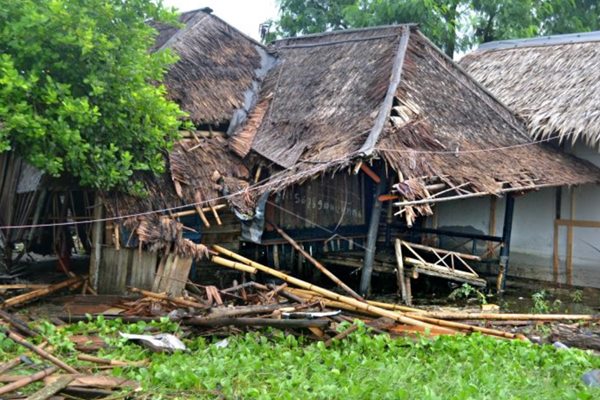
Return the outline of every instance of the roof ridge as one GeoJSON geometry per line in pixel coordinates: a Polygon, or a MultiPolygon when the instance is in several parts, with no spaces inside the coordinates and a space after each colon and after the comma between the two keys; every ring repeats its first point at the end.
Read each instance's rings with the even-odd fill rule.
{"type": "Polygon", "coordinates": [[[346,29],[342,29],[316,33],[307,34],[299,36],[284,38],[273,41],[272,44],[277,45],[277,43],[289,41],[298,41],[307,40],[329,36],[342,35],[365,32],[373,31],[377,31],[389,29],[402,29],[403,27],[407,27],[411,28],[418,27],[418,24],[414,23],[404,23],[398,24],[382,25],[358,28],[346,29]]]}
{"type": "Polygon", "coordinates": [[[472,53],[478,53],[488,51],[503,50],[519,48],[544,47],[564,45],[570,45],[582,43],[599,42],[600,40],[600,29],[599,31],[581,32],[564,34],[541,36],[529,38],[507,39],[483,43],[472,53]]]}
{"type": "Polygon", "coordinates": [[[379,109],[379,113],[369,134],[358,152],[370,157],[373,152],[381,134],[385,127],[385,123],[388,119],[393,106],[393,100],[401,80],[402,73],[406,52],[410,38],[411,32],[411,26],[403,25],[401,29],[401,37],[397,49],[390,77],[390,81],[386,95],[379,109]]]}

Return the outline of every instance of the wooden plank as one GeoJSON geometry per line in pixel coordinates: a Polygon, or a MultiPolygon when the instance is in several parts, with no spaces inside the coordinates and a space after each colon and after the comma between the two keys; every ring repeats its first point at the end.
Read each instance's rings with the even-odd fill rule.
{"type": "Polygon", "coordinates": [[[130,279],[128,279],[127,285],[143,289],[150,290],[152,286],[156,272],[158,258],[157,253],[153,253],[148,251],[135,251],[134,249],[131,264],[131,272],[130,279]]]}
{"type": "Polygon", "coordinates": [[[179,296],[183,293],[193,261],[193,259],[185,257],[180,257],[175,254],[169,254],[165,263],[163,273],[156,276],[158,282],[154,291],[159,292],[165,292],[175,296],[179,296]]]}
{"type": "Polygon", "coordinates": [[[63,375],[53,382],[47,385],[33,394],[26,399],[28,400],[45,400],[49,398],[63,389],[68,386],[69,383],[75,379],[75,375],[69,374],[71,375],[63,375]]]}
{"type": "Polygon", "coordinates": [[[431,252],[439,256],[438,254],[450,254],[455,255],[463,259],[475,261],[481,261],[481,258],[479,256],[468,254],[442,249],[432,247],[415,243],[402,241],[406,245],[414,248],[431,252]]]}
{"type": "Polygon", "coordinates": [[[562,226],[581,228],[600,228],[600,221],[578,220],[572,219],[574,220],[564,219],[557,219],[555,222],[557,225],[562,226]]]}
{"type": "Polygon", "coordinates": [[[469,283],[478,286],[486,286],[487,282],[483,279],[471,273],[457,270],[452,270],[409,257],[405,257],[404,261],[408,264],[412,265],[417,272],[433,276],[469,283]]]}
{"type": "Polygon", "coordinates": [[[114,247],[104,247],[102,250],[102,256],[100,264],[100,269],[98,277],[98,292],[102,294],[120,294],[126,292],[129,270],[130,272],[133,257],[133,253],[137,251],[136,249],[123,248],[117,251],[114,247]]]}

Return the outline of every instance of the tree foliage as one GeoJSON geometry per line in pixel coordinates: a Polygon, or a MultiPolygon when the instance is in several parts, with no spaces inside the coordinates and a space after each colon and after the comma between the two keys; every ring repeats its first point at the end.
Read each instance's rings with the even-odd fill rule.
{"type": "Polygon", "coordinates": [[[511,38],[530,37],[541,34],[555,34],[585,31],[600,29],[600,7],[597,0],[309,0],[279,0],[280,17],[276,24],[276,30],[266,39],[271,39],[278,36],[286,37],[330,30],[413,22],[418,23],[422,31],[448,54],[451,58],[456,51],[463,51],[478,43],[511,38]]]}
{"type": "Polygon", "coordinates": [[[176,58],[168,52],[149,52],[155,37],[155,30],[146,23],[149,18],[174,21],[174,14],[152,0],[0,0],[0,152],[13,150],[35,166],[54,176],[67,175],[75,177],[82,185],[106,189],[125,186],[135,171],[160,172],[164,170],[164,152],[177,136],[182,114],[177,105],[165,99],[165,87],[160,84],[167,68],[176,58]]]}

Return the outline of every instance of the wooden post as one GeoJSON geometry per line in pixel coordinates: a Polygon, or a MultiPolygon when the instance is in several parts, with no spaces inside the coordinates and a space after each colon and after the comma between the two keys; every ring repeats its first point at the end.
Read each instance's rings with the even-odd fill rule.
{"type": "Polygon", "coordinates": [[[500,254],[500,267],[497,284],[497,291],[501,292],[505,289],[506,281],[506,276],[508,271],[510,248],[510,244],[512,229],[512,225],[514,210],[514,204],[515,200],[513,195],[509,193],[506,196],[506,200],[502,241],[502,246],[500,254]]]}
{"type": "MultiPolygon", "coordinates": [[[[496,218],[497,200],[497,196],[490,196],[490,210],[488,228],[488,235],[495,236],[496,228],[496,218]]],[[[493,257],[494,247],[494,243],[487,241],[487,254],[491,257],[493,257]]]]}
{"type": "Polygon", "coordinates": [[[404,264],[402,252],[402,245],[400,239],[395,239],[395,249],[397,264],[397,280],[398,286],[401,291],[402,300],[408,305],[407,290],[404,272],[404,264]]]}
{"type": "Polygon", "coordinates": [[[562,187],[557,187],[555,194],[555,215],[553,235],[553,282],[558,285],[559,263],[559,226],[557,220],[561,219],[562,197],[562,187]]]}
{"type": "Polygon", "coordinates": [[[360,287],[359,291],[363,296],[367,296],[370,290],[371,282],[371,278],[375,256],[378,231],[382,207],[382,203],[378,200],[379,196],[385,192],[387,185],[385,174],[382,174],[380,181],[377,184],[373,199],[373,203],[368,232],[367,237],[364,261],[361,277],[360,287]]]}
{"type": "Polygon", "coordinates": [[[93,218],[95,221],[92,228],[92,252],[90,258],[90,264],[89,271],[90,283],[94,291],[98,289],[98,276],[100,261],[101,259],[103,235],[104,231],[104,221],[98,221],[104,217],[104,208],[102,203],[100,194],[96,192],[94,205],[93,218]]]}
{"type": "MultiPolygon", "coordinates": [[[[572,223],[567,226],[567,238],[566,261],[566,281],[567,285],[572,285],[573,281],[573,225],[572,223]]],[[[569,188],[570,198],[570,220],[572,221],[576,219],[575,194],[575,190],[574,186],[569,188]]]]}

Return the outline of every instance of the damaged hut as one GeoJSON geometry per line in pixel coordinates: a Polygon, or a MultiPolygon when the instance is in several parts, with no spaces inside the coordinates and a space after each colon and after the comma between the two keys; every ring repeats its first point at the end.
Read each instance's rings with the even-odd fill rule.
{"type": "Polygon", "coordinates": [[[422,274],[485,286],[486,282],[467,261],[482,261],[481,245],[470,248],[476,255],[444,250],[443,237],[459,237],[475,243],[490,242],[484,249],[495,261],[501,285],[508,260],[514,197],[542,188],[595,182],[599,177],[594,167],[544,145],[532,143],[521,123],[514,115],[428,41],[413,24],[333,32],[277,41],[266,49],[203,10],[182,14],[183,28],[160,27],[159,46],[169,46],[182,57],[166,77],[169,93],[189,114],[195,126],[168,156],[168,173],[161,177],[143,177],[149,196],[139,199],[116,194],[104,197],[109,218],[114,219],[105,231],[97,223],[96,250],[91,269],[100,289],[119,290],[130,284],[151,286],[155,291],[176,292],[184,287],[193,258],[208,253],[207,245],[218,243],[279,268],[302,273],[315,266],[331,277],[319,261],[360,271],[360,293],[369,293],[373,270],[394,273],[405,298],[410,299],[410,281],[422,274]],[[435,229],[436,204],[470,197],[507,197],[503,235],[484,235],[435,229]],[[391,258],[380,258],[391,248],[391,258]],[[133,281],[141,273],[146,278],[133,281]]]}
{"type": "MultiPolygon", "coordinates": [[[[296,238],[307,241],[311,255],[334,248],[340,242],[346,242],[346,250],[361,250],[358,259],[341,261],[330,255],[323,256],[329,263],[344,263],[362,268],[361,292],[367,292],[373,265],[396,267],[396,260],[375,262],[374,258],[398,236],[421,242],[427,237],[438,247],[450,236],[472,242],[474,252],[496,254],[496,261],[500,258],[500,284],[508,261],[513,206],[517,196],[546,187],[581,184],[598,181],[597,171],[591,166],[542,144],[532,144],[521,122],[507,109],[423,36],[416,26],[405,25],[325,33],[275,42],[271,49],[277,60],[264,82],[258,102],[246,124],[230,139],[233,151],[261,169],[259,176],[267,181],[257,190],[272,192],[263,212],[269,222],[261,244],[276,244],[271,249],[275,266],[281,253],[289,254],[286,244],[276,232],[269,232],[275,225],[291,230],[296,238]],[[435,229],[435,205],[446,201],[450,209],[464,198],[497,198],[503,195],[506,199],[506,213],[500,235],[435,229]]],[[[414,269],[426,273],[432,271],[417,263],[414,256],[409,257],[414,269]]],[[[443,275],[459,280],[452,265],[443,275]]],[[[475,275],[468,282],[478,283],[475,275]]],[[[434,266],[449,266],[442,262],[434,266]]]]}
{"type": "MultiPolygon", "coordinates": [[[[571,154],[600,166],[600,70],[597,65],[600,58],[600,31],[538,38],[485,43],[460,62],[474,77],[525,121],[530,137],[535,140],[546,140],[566,154],[571,154]]],[[[514,272],[517,276],[550,281],[561,284],[600,288],[598,263],[600,236],[600,187],[596,185],[571,186],[567,188],[546,189],[524,199],[516,205],[513,245],[514,272]]]]}
{"type": "Polygon", "coordinates": [[[235,214],[244,215],[253,210],[253,201],[245,196],[225,198],[227,194],[243,192],[249,186],[250,172],[239,157],[229,151],[228,136],[246,117],[255,100],[255,93],[272,60],[263,47],[206,10],[202,9],[180,14],[180,26],[157,25],[158,35],[154,50],[169,48],[179,56],[179,61],[168,70],[165,81],[169,96],[187,112],[194,129],[184,133],[182,138],[169,153],[166,160],[168,171],[161,176],[137,176],[144,186],[148,196],[137,198],[120,193],[105,193],[103,199],[104,207],[97,207],[95,217],[110,219],[107,223],[100,221],[95,224],[94,248],[90,264],[90,275],[94,286],[104,293],[116,293],[124,291],[128,285],[162,291],[181,291],[184,286],[194,258],[201,258],[206,252],[206,244],[227,243],[235,249],[239,246],[240,224],[235,214]],[[169,209],[164,214],[151,211],[169,209]]]}

